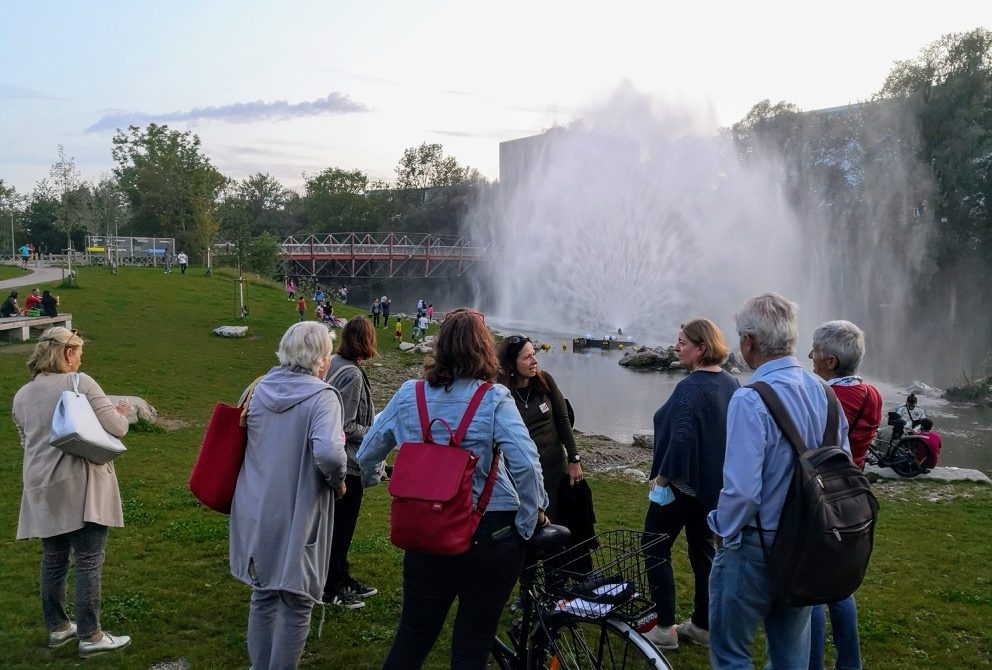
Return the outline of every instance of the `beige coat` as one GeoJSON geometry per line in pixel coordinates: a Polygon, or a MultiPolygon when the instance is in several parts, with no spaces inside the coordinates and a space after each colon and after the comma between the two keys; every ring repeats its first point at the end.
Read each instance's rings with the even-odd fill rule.
{"type": "MultiPolygon", "coordinates": [[[[98,465],[81,458],[67,454],[49,444],[52,418],[62,391],[72,389],[69,374],[42,373],[22,387],[15,395],[13,402],[13,417],[19,433],[24,454],[22,474],[24,487],[21,503],[17,539],[50,537],[78,530],[87,522],[113,527],[124,526],[119,488],[113,463],[98,465]]],[[[80,373],[79,390],[86,395],[103,427],[114,436],[123,437],[128,431],[128,420],[118,413],[99,385],[88,375],[80,373]]]]}

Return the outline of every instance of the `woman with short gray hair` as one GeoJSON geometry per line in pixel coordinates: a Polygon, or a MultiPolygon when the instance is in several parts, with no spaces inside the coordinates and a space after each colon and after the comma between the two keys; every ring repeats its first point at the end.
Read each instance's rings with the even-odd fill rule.
{"type": "Polygon", "coordinates": [[[735,317],[738,334],[742,336],[751,335],[758,353],[768,356],[776,356],[791,355],[795,353],[798,340],[798,306],[777,293],[767,292],[746,301],[742,309],[735,317]]]}
{"type": "MultiPolygon", "coordinates": [[[[868,447],[880,426],[882,400],[879,391],[856,375],[865,352],[865,338],[862,330],[850,321],[836,320],[824,323],[814,331],[812,348],[809,354],[814,372],[830,385],[841,405],[849,425],[848,437],[853,461],[858,467],[863,469],[868,447]]],[[[852,595],[838,602],[813,608],[811,616],[811,639],[810,670],[822,670],[826,632],[826,610],[828,607],[836,653],[835,667],[847,670],[860,670],[861,665],[856,603],[852,595]]]]}
{"type": "Polygon", "coordinates": [[[343,495],[346,461],[339,394],[321,379],[329,367],[333,336],[324,325],[312,320],[293,324],[282,337],[277,354],[280,363],[259,380],[247,406],[247,446],[232,505],[230,524],[230,564],[232,576],[252,587],[247,638],[250,659],[254,669],[298,667],[306,640],[313,605],[321,599],[330,556],[334,499],[343,495]]]}

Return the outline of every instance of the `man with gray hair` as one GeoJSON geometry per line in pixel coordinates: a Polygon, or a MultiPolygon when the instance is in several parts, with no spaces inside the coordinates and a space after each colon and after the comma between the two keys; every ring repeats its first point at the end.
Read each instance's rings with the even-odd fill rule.
{"type": "MultiPolygon", "coordinates": [[[[713,669],[752,670],[751,647],[759,624],[763,622],[767,640],[768,669],[777,670],[808,670],[810,643],[810,607],[789,607],[774,599],[763,546],[772,546],[797,457],[755,389],[744,387],[735,392],[728,408],[726,457],[723,472],[724,482],[716,509],[709,514],[708,521],[717,549],[710,579],[710,658],[713,669]]],[[[754,373],[751,382],[762,381],[770,385],[782,402],[807,447],[821,447],[827,419],[827,394],[817,377],[804,370],[794,355],[798,338],[797,305],[777,294],[765,293],[746,301],[736,318],[742,356],[754,373]]],[[[848,451],[847,420],[840,414],[838,444],[848,451]]]]}

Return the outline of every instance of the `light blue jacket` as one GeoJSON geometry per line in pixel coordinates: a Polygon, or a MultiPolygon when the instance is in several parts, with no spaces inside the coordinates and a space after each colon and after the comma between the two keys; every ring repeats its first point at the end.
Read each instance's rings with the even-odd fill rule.
{"type": "MultiPolygon", "coordinates": [[[[741,531],[748,526],[757,526],[756,517],[760,510],[762,528],[769,532],[777,528],[796,460],[794,451],[757,392],[742,386],[731,398],[727,417],[726,452],[723,473],[724,482],[717,508],[708,514],[708,523],[711,530],[723,538],[724,547],[734,548],[740,545],[741,531]]],[[[750,382],[763,381],[769,384],[779,397],[807,447],[821,447],[827,418],[827,399],[821,380],[803,369],[796,357],[786,356],[766,362],[755,370],[750,382]]],[[[848,425],[844,412],[839,410],[838,445],[849,453],[848,425]]],[[[770,532],[765,539],[772,540],[770,532]]]]}
{"type": "MultiPolygon", "coordinates": [[[[479,458],[473,484],[474,500],[478,500],[492,464],[492,448],[494,443],[499,446],[503,456],[487,511],[516,511],[516,527],[521,537],[530,538],[536,526],[538,509],[546,509],[548,504],[537,450],[506,387],[496,384],[485,394],[461,446],[472,450],[479,458]]],[[[378,481],[376,467],[394,447],[405,442],[422,442],[422,436],[415,392],[415,380],[404,383],[376,419],[359,448],[358,457],[365,486],[372,486],[378,481]]],[[[444,419],[455,432],[472,396],[482,382],[474,379],[459,379],[448,390],[426,384],[425,392],[429,417],[444,419]]],[[[448,432],[438,420],[432,427],[432,438],[441,445],[449,442],[448,432]]]]}

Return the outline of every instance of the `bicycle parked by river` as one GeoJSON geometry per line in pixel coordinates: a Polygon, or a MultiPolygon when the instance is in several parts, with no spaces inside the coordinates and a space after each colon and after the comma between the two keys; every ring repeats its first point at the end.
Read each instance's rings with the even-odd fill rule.
{"type": "Polygon", "coordinates": [[[658,649],[643,636],[656,622],[647,579],[646,561],[662,560],[645,556],[644,549],[664,540],[665,535],[629,530],[607,531],[569,548],[569,531],[563,527],[551,525],[539,530],[529,543],[527,564],[520,581],[520,607],[510,630],[493,642],[492,657],[499,670],[671,670],[672,666],[658,649]]]}
{"type": "Polygon", "coordinates": [[[931,458],[929,445],[924,438],[914,434],[903,434],[904,422],[896,412],[890,412],[888,424],[893,427],[887,441],[879,434],[871,441],[866,458],[866,464],[890,468],[902,477],[911,478],[929,471],[928,465],[931,458]]]}

